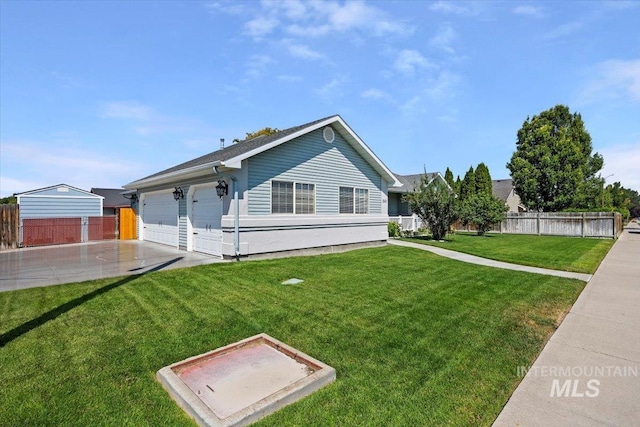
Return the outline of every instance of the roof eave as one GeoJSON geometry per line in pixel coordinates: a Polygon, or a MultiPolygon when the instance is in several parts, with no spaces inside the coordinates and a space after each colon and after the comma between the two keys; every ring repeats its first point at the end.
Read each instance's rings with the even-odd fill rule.
{"type": "Polygon", "coordinates": [[[148,187],[155,185],[164,184],[181,180],[193,178],[206,175],[210,172],[213,173],[213,168],[219,166],[223,166],[222,161],[215,161],[185,169],[161,175],[143,179],[131,182],[123,186],[124,189],[131,190],[148,187]]]}

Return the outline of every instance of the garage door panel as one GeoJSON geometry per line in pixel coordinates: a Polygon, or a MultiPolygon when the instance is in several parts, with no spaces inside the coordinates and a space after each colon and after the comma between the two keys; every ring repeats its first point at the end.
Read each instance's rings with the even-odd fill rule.
{"type": "Polygon", "coordinates": [[[143,211],[144,233],[144,240],[173,246],[177,246],[178,242],[178,230],[177,203],[173,198],[172,193],[161,193],[147,196],[144,201],[143,211]]]}
{"type": "Polygon", "coordinates": [[[221,256],[222,252],[222,232],[221,228],[222,208],[222,201],[217,195],[214,187],[198,188],[194,193],[192,200],[193,250],[213,255],[221,256]]]}

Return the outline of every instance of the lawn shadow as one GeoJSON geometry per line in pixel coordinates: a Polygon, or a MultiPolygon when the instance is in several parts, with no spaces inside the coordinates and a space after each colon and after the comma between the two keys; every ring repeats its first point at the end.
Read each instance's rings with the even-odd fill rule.
{"type": "Polygon", "coordinates": [[[183,259],[183,257],[177,257],[150,269],[143,273],[128,276],[116,282],[104,286],[86,294],[69,301],[37,317],[14,328],[0,336],[0,348],[17,338],[42,325],[51,320],[55,319],[61,315],[86,302],[113,289],[121,286],[145,275],[151,272],[158,271],[183,259]]]}

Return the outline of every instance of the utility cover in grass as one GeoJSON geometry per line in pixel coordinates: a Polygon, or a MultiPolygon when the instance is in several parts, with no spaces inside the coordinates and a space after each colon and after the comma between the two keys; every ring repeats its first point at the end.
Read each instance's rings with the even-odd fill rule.
{"type": "Polygon", "coordinates": [[[284,285],[292,285],[296,284],[303,283],[303,281],[302,279],[292,278],[281,283],[284,285]]]}

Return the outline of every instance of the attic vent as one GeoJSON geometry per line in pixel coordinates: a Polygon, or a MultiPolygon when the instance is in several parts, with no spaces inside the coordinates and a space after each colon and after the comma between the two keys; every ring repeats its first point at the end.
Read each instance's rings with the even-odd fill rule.
{"type": "Polygon", "coordinates": [[[324,128],[323,132],[323,136],[324,140],[328,143],[332,143],[333,142],[335,138],[335,134],[333,129],[329,126],[328,126],[324,128]]]}
{"type": "Polygon", "coordinates": [[[69,192],[69,189],[66,187],[58,187],[57,190],[57,192],[69,192]]]}

